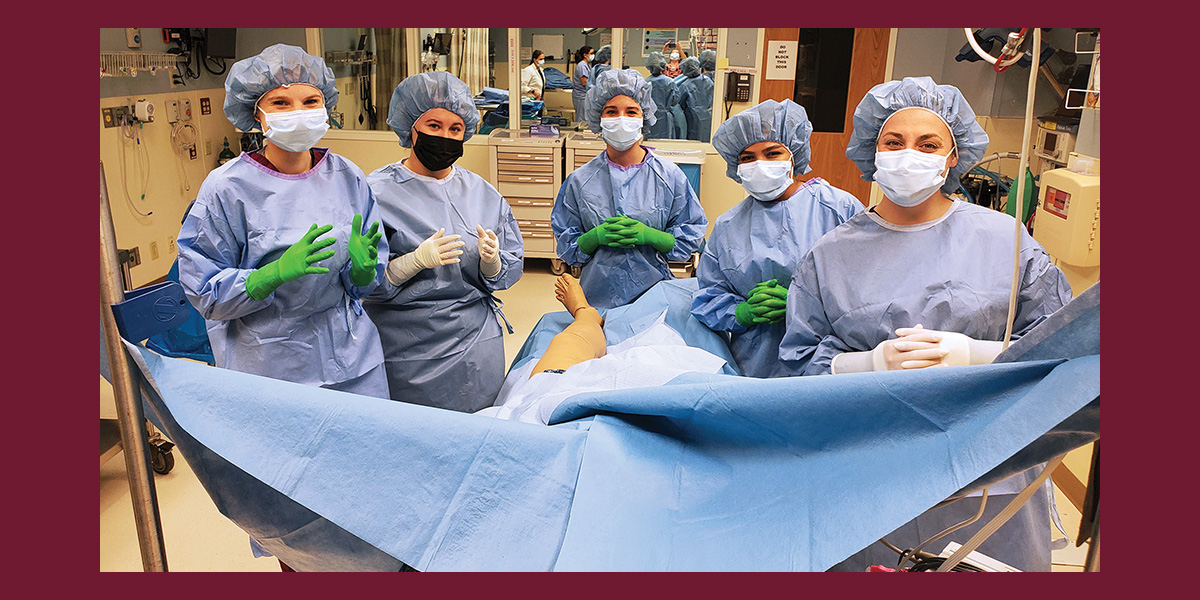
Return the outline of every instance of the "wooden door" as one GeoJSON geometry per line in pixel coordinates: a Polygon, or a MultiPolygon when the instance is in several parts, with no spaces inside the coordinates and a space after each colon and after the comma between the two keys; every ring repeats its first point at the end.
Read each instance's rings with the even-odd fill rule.
{"type": "MultiPolygon", "coordinates": [[[[853,127],[852,120],[854,108],[873,86],[883,82],[890,30],[886,28],[857,28],[854,35],[853,50],[849,78],[844,130],[840,133],[826,132],[813,132],[810,138],[811,153],[810,166],[813,170],[805,178],[818,176],[835,186],[854,195],[865,205],[869,202],[870,184],[862,180],[860,172],[855,164],[844,156],[853,127]]],[[[795,80],[764,80],[760,84],[760,101],[770,99],[780,101],[793,98],[795,80]]],[[[765,28],[765,41],[798,41],[799,28],[765,28]]],[[[762,64],[766,64],[768,44],[764,44],[764,54],[762,64]]]]}

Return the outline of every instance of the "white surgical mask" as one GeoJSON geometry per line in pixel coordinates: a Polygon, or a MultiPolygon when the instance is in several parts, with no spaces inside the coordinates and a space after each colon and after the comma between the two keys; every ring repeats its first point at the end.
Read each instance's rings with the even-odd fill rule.
{"type": "Polygon", "coordinates": [[[672,52],[670,55],[670,59],[673,60],[677,60],[680,58],[680,54],[676,52],[672,52]]]}
{"type": "Polygon", "coordinates": [[[537,64],[538,66],[542,66],[545,62],[545,60],[543,59],[538,59],[537,64]]]}
{"type": "Polygon", "coordinates": [[[311,149],[329,129],[328,114],[325,108],[315,108],[283,112],[267,113],[263,111],[265,126],[264,136],[281,149],[293,152],[302,152],[311,149]]]}
{"type": "Polygon", "coordinates": [[[875,158],[876,171],[873,177],[881,188],[885,197],[900,206],[914,207],[929,199],[942,185],[946,180],[945,174],[948,155],[941,155],[923,152],[915,149],[877,152],[875,158]]]}
{"type": "Polygon", "coordinates": [[[626,150],[632,147],[642,136],[643,119],[635,117],[611,117],[601,119],[601,137],[607,144],[620,151],[626,150]]]}
{"type": "Polygon", "coordinates": [[[793,182],[792,172],[794,168],[790,159],[785,161],[761,160],[738,164],[737,171],[744,189],[759,201],[775,201],[793,182]]]}

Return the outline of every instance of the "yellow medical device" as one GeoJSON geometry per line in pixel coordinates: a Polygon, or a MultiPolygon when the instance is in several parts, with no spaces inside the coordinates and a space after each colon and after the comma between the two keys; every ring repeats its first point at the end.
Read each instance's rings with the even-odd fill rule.
{"type": "Polygon", "coordinates": [[[1100,203],[1099,198],[1100,176],[1075,172],[1064,168],[1043,172],[1040,177],[1039,203],[1033,224],[1033,236],[1051,256],[1060,261],[1076,267],[1095,267],[1100,265],[1100,203]]]}

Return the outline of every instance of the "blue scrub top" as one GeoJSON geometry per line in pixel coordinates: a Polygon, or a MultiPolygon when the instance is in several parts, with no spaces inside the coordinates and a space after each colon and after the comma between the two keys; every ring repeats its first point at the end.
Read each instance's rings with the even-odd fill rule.
{"type": "MultiPolygon", "coordinates": [[[[866,351],[895,336],[895,329],[919,324],[928,329],[957,332],[979,340],[1001,341],[1006,327],[1013,267],[1015,219],[1007,214],[956,200],[944,215],[935,221],[909,226],[892,225],[870,210],[860,213],[819,240],[799,264],[789,289],[785,333],[778,352],[781,360],[794,362],[806,374],[829,373],[832,357],[841,352],[866,351]]],[[[1020,257],[1020,281],[1012,339],[1017,339],[1073,298],[1068,281],[1039,243],[1023,230],[1020,257]]]]}
{"type": "Polygon", "coordinates": [[[811,246],[827,232],[845,222],[865,207],[854,196],[816,177],[802,184],[787,200],[764,202],[748,197],[717,218],[696,272],[700,283],[691,306],[692,315],[712,330],[731,333],[730,348],[743,375],[754,377],[772,377],[797,375],[778,359],[779,345],[784,333],[784,322],[746,327],[738,323],[735,312],[737,305],[747,300],[749,292],[759,283],[773,279],[783,286],[789,286],[796,266],[811,246]]]}
{"type": "Polygon", "coordinates": [[[600,309],[628,304],[660,280],[674,278],[667,265],[667,261],[685,261],[702,246],[708,222],[694,192],[682,170],[673,163],[660,159],[648,150],[644,162],[624,168],[609,161],[606,150],[568,175],[560,190],[551,214],[551,224],[556,239],[559,258],[574,266],[582,266],[581,285],[590,303],[600,309]],[[600,245],[592,256],[579,249],[577,238],[617,214],[623,214],[654,228],[675,235],[676,245],[664,256],[648,245],[625,249],[600,245]]]}
{"type": "MultiPolygon", "coordinates": [[[[362,214],[364,230],[381,218],[375,199],[360,168],[329,151],[306,174],[283,174],[259,163],[245,153],[212,171],[202,184],[195,202],[184,221],[178,238],[180,282],[193,305],[207,321],[208,334],[217,366],[303,384],[324,385],[342,383],[363,375],[384,362],[378,330],[364,312],[359,299],[371,292],[382,278],[388,254],[387,239],[380,239],[376,279],[366,286],[356,286],[350,281],[349,236],[354,214],[362,214]],[[313,224],[333,224],[333,229],[319,239],[335,238],[334,256],[316,264],[329,269],[328,273],[306,275],[279,287],[264,300],[254,300],[245,293],[245,279],[251,272],[279,258],[290,246],[301,239],[313,224]]],[[[375,395],[388,395],[385,388],[375,395]]]]}

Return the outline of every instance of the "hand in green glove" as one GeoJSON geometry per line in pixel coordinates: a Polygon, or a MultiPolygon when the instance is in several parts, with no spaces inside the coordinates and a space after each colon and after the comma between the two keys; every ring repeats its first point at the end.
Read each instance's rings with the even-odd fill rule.
{"type": "Polygon", "coordinates": [[[751,291],[747,300],[739,304],[735,310],[735,316],[740,325],[747,327],[755,325],[780,322],[786,316],[786,304],[787,288],[778,284],[777,280],[770,280],[756,285],[751,291]]]}
{"type": "Polygon", "coordinates": [[[314,241],[332,229],[332,224],[319,227],[314,223],[306,234],[297,242],[288,248],[280,258],[267,264],[252,272],[246,279],[246,292],[254,300],[263,300],[282,284],[299,278],[308,274],[322,274],[330,272],[328,268],[313,266],[317,262],[328,259],[336,253],[332,250],[321,252],[321,250],[336,243],[336,238],[326,238],[319,241],[314,241]]]}
{"type": "Polygon", "coordinates": [[[611,227],[619,227],[613,230],[613,234],[621,236],[621,243],[627,247],[631,245],[650,245],[661,253],[665,254],[674,248],[675,238],[672,234],[650,227],[635,219],[624,215],[608,218],[605,224],[611,227]]]}
{"type": "Polygon", "coordinates": [[[579,237],[577,242],[581,250],[588,254],[592,254],[601,245],[624,248],[630,248],[636,245],[633,239],[629,237],[625,227],[613,222],[607,221],[598,225],[579,237]]]}
{"type": "Polygon", "coordinates": [[[360,234],[363,218],[361,214],[356,214],[353,219],[350,239],[348,248],[351,261],[350,279],[353,284],[360,287],[368,285],[375,279],[378,254],[378,243],[383,234],[379,230],[379,221],[375,221],[366,235],[360,234]]]}

